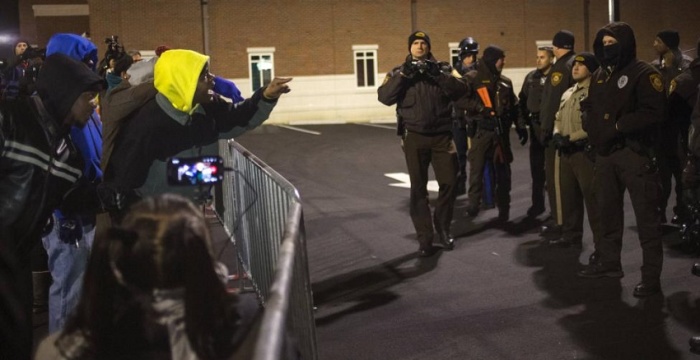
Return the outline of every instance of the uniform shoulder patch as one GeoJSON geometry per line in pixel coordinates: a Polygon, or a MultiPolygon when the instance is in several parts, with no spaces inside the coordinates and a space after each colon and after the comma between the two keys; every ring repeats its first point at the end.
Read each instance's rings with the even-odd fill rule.
{"type": "Polygon", "coordinates": [[[652,85],[655,90],[659,92],[663,92],[664,88],[664,87],[661,75],[654,73],[656,74],[651,74],[649,78],[652,85]]]}
{"type": "Polygon", "coordinates": [[[388,82],[391,77],[391,75],[390,74],[386,74],[386,75],[382,83],[382,85],[384,85],[388,82]]]}
{"type": "Polygon", "coordinates": [[[553,72],[551,75],[550,82],[552,86],[558,86],[561,81],[563,77],[563,74],[560,72],[553,72]]]}
{"type": "Polygon", "coordinates": [[[673,93],[677,86],[677,83],[675,79],[671,81],[669,87],[669,94],[673,93]]]}

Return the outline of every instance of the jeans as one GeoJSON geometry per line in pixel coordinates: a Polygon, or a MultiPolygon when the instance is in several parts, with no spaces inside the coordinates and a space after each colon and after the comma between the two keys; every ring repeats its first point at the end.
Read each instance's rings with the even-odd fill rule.
{"type": "Polygon", "coordinates": [[[81,294],[83,275],[87,267],[87,263],[95,234],[94,217],[70,217],[82,231],[82,236],[76,241],[64,242],[60,237],[60,229],[66,220],[58,220],[54,215],[54,226],[50,233],[41,239],[48,254],[48,266],[53,280],[49,292],[49,333],[61,330],[65,324],[68,317],[77,305],[81,294]]]}

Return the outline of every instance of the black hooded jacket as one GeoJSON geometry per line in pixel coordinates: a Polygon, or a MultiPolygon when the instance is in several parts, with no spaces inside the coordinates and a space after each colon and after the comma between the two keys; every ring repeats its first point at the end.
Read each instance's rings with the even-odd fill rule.
{"type": "Polygon", "coordinates": [[[662,77],[651,65],[636,58],[636,43],[633,31],[627,23],[617,22],[607,25],[599,30],[594,41],[594,53],[602,65],[592,76],[588,98],[581,103],[584,118],[583,127],[587,131],[591,144],[595,146],[599,155],[608,155],[618,145],[640,144],[647,149],[654,145],[654,133],[666,115],[666,102],[662,77]],[[605,35],[613,36],[620,45],[620,54],[615,64],[608,64],[604,58],[603,39],[605,35]]]}
{"type": "Polygon", "coordinates": [[[18,250],[27,253],[40,239],[41,231],[52,211],[62,203],[64,196],[82,175],[83,160],[70,139],[69,129],[62,124],[70,112],[74,103],[83,92],[98,89],[102,80],[84,65],[64,55],[58,54],[47,57],[37,81],[37,94],[9,106],[5,103],[0,111],[0,197],[0,251],[18,250]]]}

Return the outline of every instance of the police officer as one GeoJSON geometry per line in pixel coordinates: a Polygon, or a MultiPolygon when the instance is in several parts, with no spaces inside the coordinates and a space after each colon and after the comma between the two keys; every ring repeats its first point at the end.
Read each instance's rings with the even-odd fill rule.
{"type": "Polygon", "coordinates": [[[602,234],[598,248],[600,260],[589,265],[577,274],[582,277],[594,278],[609,277],[622,277],[621,258],[624,213],[622,208],[625,188],[629,190],[637,224],[643,259],[642,280],[634,289],[633,296],[645,297],[659,292],[663,258],[659,207],[660,199],[660,181],[654,151],[654,134],[665,113],[665,97],[662,77],[651,65],[636,58],[636,44],[633,29],[627,24],[620,21],[606,25],[599,30],[594,41],[595,54],[602,66],[594,74],[591,80],[588,98],[582,102],[583,124],[596,151],[596,167],[595,190],[600,212],[602,234]]]}
{"type": "MultiPolygon", "coordinates": [[[[453,136],[457,151],[459,166],[459,170],[457,178],[456,195],[461,195],[466,193],[467,171],[466,173],[468,143],[467,142],[467,121],[463,113],[453,107],[453,136]]],[[[479,44],[473,37],[467,37],[460,41],[459,46],[458,61],[453,71],[456,77],[462,77],[476,66],[478,51],[479,53],[479,44]]]]}
{"type": "MultiPolygon", "coordinates": [[[[498,219],[503,222],[509,219],[511,181],[510,164],[513,158],[509,140],[509,131],[512,124],[517,118],[518,113],[517,102],[511,80],[501,74],[503,68],[505,64],[505,52],[497,46],[491,45],[484,50],[482,58],[478,63],[476,69],[467,73],[466,78],[475,92],[463,99],[457,104],[465,109],[468,117],[475,119],[476,129],[476,134],[471,140],[471,146],[468,156],[470,174],[469,179],[469,202],[467,206],[467,214],[474,216],[478,211],[483,189],[483,170],[487,159],[493,160],[495,172],[496,194],[496,201],[499,212],[498,219]]],[[[517,130],[521,140],[526,139],[528,131],[520,126],[517,130]]]]}
{"type": "MultiPolygon", "coordinates": [[[[577,83],[563,94],[560,107],[555,120],[554,133],[552,141],[560,158],[560,166],[558,178],[563,218],[561,239],[551,241],[549,245],[570,246],[581,246],[583,234],[584,202],[593,236],[594,245],[600,240],[600,214],[596,201],[593,187],[594,169],[594,163],[591,159],[591,150],[588,144],[588,135],[582,128],[581,119],[580,102],[588,96],[591,74],[599,68],[598,61],[592,53],[580,53],[575,56],[572,71],[572,77],[577,83]]],[[[591,256],[593,262],[597,260],[597,253],[591,256]]]]}
{"type": "Polygon", "coordinates": [[[452,124],[450,103],[467,93],[468,87],[464,82],[451,75],[451,66],[447,63],[438,63],[432,54],[429,35],[422,31],[417,31],[408,36],[408,53],[403,64],[396,67],[388,73],[378,91],[378,100],[388,106],[397,104],[399,118],[403,123],[403,147],[411,183],[410,212],[420,246],[418,255],[429,256],[433,254],[433,228],[437,231],[439,240],[447,250],[451,250],[455,243],[450,232],[455,196],[454,192],[456,183],[457,165],[456,149],[452,137],[452,124]],[[434,216],[431,216],[427,193],[428,170],[432,163],[439,189],[434,216]]]}
{"type": "MultiPolygon", "coordinates": [[[[682,187],[680,179],[682,168],[687,150],[684,146],[687,138],[687,132],[682,129],[682,124],[678,122],[679,118],[670,115],[666,122],[660,126],[659,132],[660,136],[658,147],[660,173],[662,182],[663,192],[661,207],[662,223],[666,223],[666,210],[669,199],[674,189],[671,178],[675,179],[676,206],[673,207],[674,216],[671,223],[679,224],[684,216],[684,208],[682,194],[682,187]],[[686,138],[681,140],[681,134],[685,134],[686,138]]],[[[672,81],[688,68],[692,60],[689,56],[682,53],[679,48],[680,39],[678,31],[669,29],[658,32],[652,46],[659,57],[651,63],[661,74],[666,92],[670,94],[672,81]]],[[[669,110],[673,112],[674,108],[669,106],[669,110]]]]}
{"type": "Polygon", "coordinates": [[[574,55],[574,34],[567,30],[561,30],[554,35],[552,42],[554,55],[557,59],[550,72],[545,83],[543,91],[540,115],[541,127],[539,139],[545,146],[545,167],[547,191],[552,218],[542,229],[542,234],[555,239],[561,236],[562,213],[557,204],[555,183],[555,174],[558,168],[555,147],[549,142],[552,136],[555,115],[559,107],[560,100],[563,93],[574,84],[571,74],[574,55]]]}
{"type": "Polygon", "coordinates": [[[537,50],[536,65],[536,69],[526,75],[519,97],[519,106],[521,113],[521,117],[530,128],[530,145],[529,152],[530,166],[532,181],[532,196],[531,194],[532,205],[527,211],[528,217],[535,217],[541,214],[545,211],[544,191],[545,183],[545,147],[538,137],[541,131],[540,114],[540,110],[543,88],[554,61],[554,55],[551,47],[539,47],[537,50]]]}

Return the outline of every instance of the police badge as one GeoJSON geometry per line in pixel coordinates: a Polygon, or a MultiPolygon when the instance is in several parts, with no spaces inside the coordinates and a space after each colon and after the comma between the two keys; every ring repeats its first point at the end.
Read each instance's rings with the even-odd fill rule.
{"type": "Polygon", "coordinates": [[[659,92],[663,92],[664,88],[664,86],[661,75],[659,74],[651,74],[650,76],[650,80],[652,85],[655,90],[659,92]]]}
{"type": "Polygon", "coordinates": [[[563,77],[563,74],[559,72],[555,72],[551,74],[551,85],[553,86],[557,86],[561,81],[563,77]]]}

